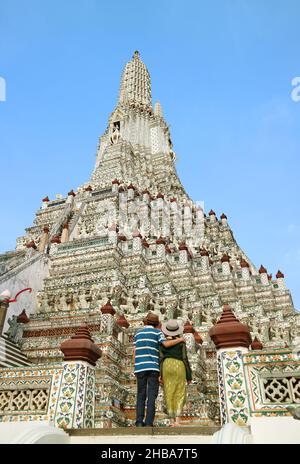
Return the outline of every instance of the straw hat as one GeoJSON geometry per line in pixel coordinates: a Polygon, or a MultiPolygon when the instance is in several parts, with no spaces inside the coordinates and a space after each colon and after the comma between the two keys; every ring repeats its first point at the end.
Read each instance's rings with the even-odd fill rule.
{"type": "Polygon", "coordinates": [[[183,331],[182,322],[175,319],[170,319],[170,320],[162,324],[162,330],[165,335],[171,336],[175,336],[181,334],[183,331]]]}
{"type": "Polygon", "coordinates": [[[149,312],[148,313],[144,319],[144,323],[147,324],[154,324],[159,325],[159,317],[155,313],[149,312]]]}

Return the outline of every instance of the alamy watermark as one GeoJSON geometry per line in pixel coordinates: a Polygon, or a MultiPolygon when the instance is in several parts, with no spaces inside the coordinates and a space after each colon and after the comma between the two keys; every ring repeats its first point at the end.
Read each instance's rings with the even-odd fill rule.
{"type": "Polygon", "coordinates": [[[6,82],[4,78],[0,76],[0,102],[2,102],[6,101],[6,82]]]}
{"type": "Polygon", "coordinates": [[[291,93],[291,97],[294,102],[299,102],[300,100],[300,77],[298,76],[299,77],[294,77],[291,82],[291,85],[294,87],[291,93]]]}

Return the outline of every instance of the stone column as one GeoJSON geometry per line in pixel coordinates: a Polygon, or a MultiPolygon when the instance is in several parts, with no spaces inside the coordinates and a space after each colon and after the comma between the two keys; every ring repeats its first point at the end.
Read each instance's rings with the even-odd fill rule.
{"type": "Polygon", "coordinates": [[[48,243],[49,239],[49,229],[47,226],[43,228],[43,234],[41,238],[40,242],[38,246],[38,251],[42,252],[40,253],[44,252],[45,249],[48,243]]]}
{"type": "Polygon", "coordinates": [[[91,337],[87,326],[82,326],[77,331],[75,335],[70,339],[63,342],[60,347],[64,355],[63,371],[59,388],[57,404],[54,417],[55,426],[66,429],[73,428],[94,428],[95,396],[95,367],[96,361],[101,357],[101,351],[94,343],[91,337]]]}
{"type": "Polygon", "coordinates": [[[230,275],[231,271],[229,262],[230,260],[229,256],[225,253],[222,257],[221,259],[222,267],[222,271],[224,275],[230,275]]]}
{"type": "Polygon", "coordinates": [[[279,269],[276,275],[276,276],[278,287],[280,290],[284,290],[286,289],[284,279],[284,275],[279,269]]]}
{"type": "Polygon", "coordinates": [[[248,348],[251,342],[249,327],[241,323],[234,315],[229,305],[224,305],[223,311],[221,316],[217,323],[210,329],[209,334],[217,349],[218,377],[221,415],[222,425],[229,422],[233,423],[239,426],[247,426],[249,419],[249,406],[246,388],[246,384],[243,366],[243,353],[248,352],[248,348]]]}
{"type": "Polygon", "coordinates": [[[61,243],[65,243],[69,241],[69,228],[68,223],[66,223],[63,225],[63,229],[61,237],[61,243]]]}
{"type": "Polygon", "coordinates": [[[8,293],[6,294],[8,291],[4,291],[0,296],[0,337],[2,334],[6,318],[6,316],[9,304],[9,300],[10,294],[8,297],[8,293]]]}
{"type": "Polygon", "coordinates": [[[261,265],[260,270],[259,268],[259,272],[261,279],[262,286],[263,285],[268,285],[269,283],[267,272],[267,269],[265,268],[261,265]]]}

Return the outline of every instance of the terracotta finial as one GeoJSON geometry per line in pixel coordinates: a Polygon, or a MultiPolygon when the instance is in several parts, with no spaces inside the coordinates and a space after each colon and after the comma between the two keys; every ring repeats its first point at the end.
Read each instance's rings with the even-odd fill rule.
{"type": "Polygon", "coordinates": [[[157,199],[161,199],[159,198],[164,199],[164,195],[163,194],[159,192],[156,197],[157,199]]]}
{"type": "Polygon", "coordinates": [[[262,265],[261,264],[259,271],[260,274],[267,273],[267,269],[262,265]]]}
{"type": "Polygon", "coordinates": [[[243,258],[240,262],[241,267],[244,268],[248,268],[250,267],[248,262],[244,259],[243,258]]]}
{"type": "Polygon", "coordinates": [[[121,233],[120,232],[117,236],[117,240],[120,241],[126,241],[127,239],[125,235],[121,233]]]}
{"type": "Polygon", "coordinates": [[[115,315],[116,311],[115,310],[111,304],[110,300],[108,300],[106,304],[102,306],[100,310],[102,314],[108,314],[115,315]]]}
{"type": "Polygon", "coordinates": [[[165,239],[161,237],[160,237],[156,240],[156,244],[160,245],[161,244],[165,245],[166,243],[165,239]]]}
{"type": "Polygon", "coordinates": [[[55,243],[60,244],[61,242],[60,237],[57,235],[55,235],[50,241],[51,243],[55,243]]]}
{"type": "Polygon", "coordinates": [[[227,219],[227,217],[223,212],[222,215],[219,217],[222,219],[227,219]]]}
{"type": "Polygon", "coordinates": [[[117,179],[114,179],[112,182],[113,186],[114,184],[119,185],[120,183],[121,182],[117,179]]]}
{"type": "Polygon", "coordinates": [[[277,280],[279,278],[284,278],[284,275],[279,269],[276,275],[277,280]]]}
{"type": "Polygon", "coordinates": [[[209,216],[215,215],[214,216],[216,215],[214,211],[211,209],[208,214],[209,214],[209,216]]]}
{"type": "Polygon", "coordinates": [[[203,256],[209,256],[209,252],[204,248],[203,247],[200,251],[200,255],[203,256]]]}
{"type": "Polygon", "coordinates": [[[196,343],[200,345],[204,342],[203,341],[201,336],[196,330],[194,333],[194,338],[196,343]]]}
{"type": "Polygon", "coordinates": [[[186,333],[194,333],[195,331],[195,330],[190,321],[188,319],[184,325],[184,329],[183,332],[186,333]]]}
{"type": "Polygon", "coordinates": [[[261,350],[263,349],[263,345],[262,344],[256,336],[255,337],[251,344],[251,349],[254,350],[261,350]]]}
{"type": "Polygon", "coordinates": [[[23,310],[17,317],[17,322],[20,323],[26,324],[27,323],[30,321],[26,313],[25,309],[23,309],[23,310]]]}
{"type": "Polygon", "coordinates": [[[76,195],[74,191],[73,192],[73,188],[72,190],[68,192],[68,196],[72,196],[75,197],[76,195]]]}
{"type": "Polygon", "coordinates": [[[249,329],[247,325],[243,324],[236,318],[231,309],[229,305],[224,305],[222,314],[220,318],[214,326],[210,329],[209,334],[215,345],[217,349],[233,347],[244,347],[248,348],[251,342],[251,337],[249,329]]]}
{"type": "Polygon", "coordinates": [[[127,329],[130,325],[125,316],[123,315],[121,315],[117,320],[116,322],[119,326],[127,329]]]}
{"type": "Polygon", "coordinates": [[[144,248],[149,248],[149,244],[145,238],[142,240],[142,244],[144,248]]]}
{"type": "Polygon", "coordinates": [[[30,248],[37,249],[37,247],[34,240],[32,240],[26,244],[26,248],[30,248]]]}
{"type": "Polygon", "coordinates": [[[90,335],[87,325],[83,325],[76,331],[75,335],[61,344],[60,348],[64,355],[64,361],[84,361],[89,363],[94,366],[101,355],[101,351],[99,347],[94,343],[90,335]]]}
{"type": "Polygon", "coordinates": [[[42,201],[43,202],[49,202],[50,201],[48,196],[47,196],[43,198],[42,201]]]}
{"type": "Polygon", "coordinates": [[[222,263],[227,262],[231,261],[230,260],[230,258],[227,253],[224,253],[224,254],[221,259],[221,261],[222,263]]]}
{"type": "Polygon", "coordinates": [[[127,188],[128,190],[133,189],[131,190],[136,190],[136,187],[131,183],[130,183],[127,188]]]}
{"type": "Polygon", "coordinates": [[[181,242],[179,246],[179,251],[188,251],[188,248],[186,244],[184,243],[186,242],[181,242]]]}
{"type": "Polygon", "coordinates": [[[92,191],[93,190],[91,186],[92,185],[89,185],[83,189],[86,191],[92,191]]]}
{"type": "Polygon", "coordinates": [[[49,228],[50,227],[46,226],[43,228],[43,232],[46,234],[50,233],[49,232],[49,228]]]}

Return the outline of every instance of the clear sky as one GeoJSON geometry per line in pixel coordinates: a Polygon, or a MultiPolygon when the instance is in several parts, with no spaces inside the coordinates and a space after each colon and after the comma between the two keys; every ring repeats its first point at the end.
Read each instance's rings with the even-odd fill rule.
{"type": "Polygon", "coordinates": [[[94,166],[97,138],[105,130],[108,116],[116,104],[121,70],[137,48],[151,73],[153,99],[161,102],[166,120],[170,124],[173,143],[178,159],[177,168],[184,186],[194,200],[204,200],[206,212],[213,208],[218,215],[225,212],[238,242],[255,265],[263,264],[274,275],[279,268],[284,273],[296,306],[300,310],[300,207],[299,203],[300,151],[300,102],[291,100],[292,79],[300,74],[300,2],[296,0],[152,0],[146,3],[140,0],[112,1],[90,0],[0,0],[0,76],[6,80],[6,101],[0,101],[1,207],[0,252],[14,249],[16,236],[23,235],[25,227],[30,226],[44,195],[54,199],[56,193],[66,193],[87,180],[94,166]]]}

